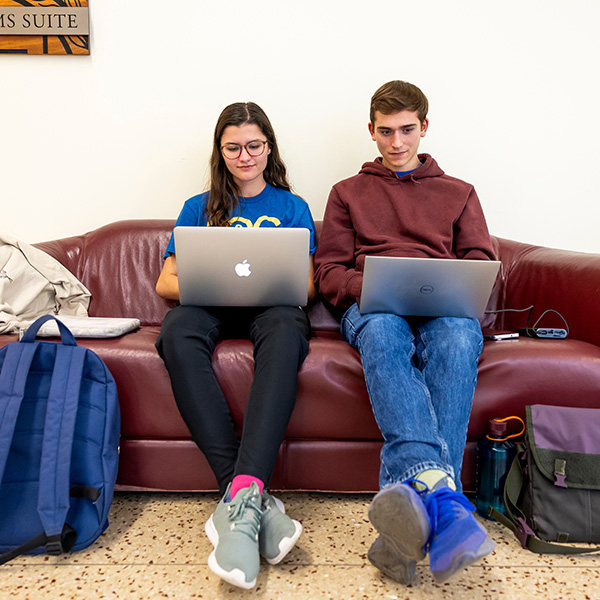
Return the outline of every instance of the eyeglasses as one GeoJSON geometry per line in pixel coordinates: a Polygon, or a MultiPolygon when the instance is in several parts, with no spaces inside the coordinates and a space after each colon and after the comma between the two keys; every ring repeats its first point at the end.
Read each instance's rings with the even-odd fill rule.
{"type": "Polygon", "coordinates": [[[221,150],[224,157],[228,159],[237,159],[241,154],[244,148],[250,157],[256,157],[263,154],[268,143],[267,141],[254,140],[244,145],[234,144],[227,144],[221,147],[221,150]]]}

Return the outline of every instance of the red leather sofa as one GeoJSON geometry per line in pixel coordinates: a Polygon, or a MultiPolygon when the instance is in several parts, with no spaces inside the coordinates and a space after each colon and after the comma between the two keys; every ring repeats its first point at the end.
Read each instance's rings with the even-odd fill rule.
{"type": "MultiPolygon", "coordinates": [[[[89,316],[138,317],[142,329],[119,338],[79,340],[80,344],[93,349],[106,363],[116,379],[122,414],[122,432],[118,490],[216,490],[216,483],[202,454],[194,445],[176,407],[165,368],[154,347],[163,317],[171,305],[157,296],[154,287],[163,262],[162,255],[173,226],[173,220],[132,220],[113,223],[79,236],[36,244],[67,267],[92,293],[89,316]]],[[[562,251],[494,238],[503,264],[489,304],[492,309],[519,309],[534,305],[533,321],[546,309],[558,310],[567,320],[571,335],[566,340],[521,339],[486,343],[479,363],[479,376],[469,428],[462,478],[466,492],[474,490],[476,441],[485,435],[490,418],[514,415],[523,417],[525,405],[539,403],[600,408],[600,320],[599,315],[600,255],[562,251]]],[[[372,413],[357,352],[340,338],[337,319],[320,301],[309,309],[313,332],[309,354],[299,374],[297,402],[271,483],[273,489],[353,492],[377,491],[381,437],[372,413]]],[[[214,357],[214,367],[239,428],[253,373],[252,347],[248,340],[225,340],[219,344],[214,357]]],[[[525,325],[526,313],[506,312],[486,316],[482,323],[486,329],[511,330],[525,325]]],[[[542,324],[549,327],[563,327],[559,318],[549,313],[542,324]]],[[[14,335],[0,336],[0,346],[16,339],[14,335]]]]}

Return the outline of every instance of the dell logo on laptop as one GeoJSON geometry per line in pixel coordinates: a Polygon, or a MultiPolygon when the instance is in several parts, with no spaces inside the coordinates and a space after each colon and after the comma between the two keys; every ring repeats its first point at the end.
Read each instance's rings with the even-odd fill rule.
{"type": "Polygon", "coordinates": [[[429,285],[425,285],[420,288],[420,292],[423,294],[429,294],[433,293],[434,289],[433,286],[429,285]]]}

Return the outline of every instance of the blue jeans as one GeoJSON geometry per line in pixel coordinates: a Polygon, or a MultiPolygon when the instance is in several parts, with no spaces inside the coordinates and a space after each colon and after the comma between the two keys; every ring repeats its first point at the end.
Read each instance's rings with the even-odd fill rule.
{"type": "Polygon", "coordinates": [[[439,469],[451,475],[461,492],[460,474],[468,424],[477,377],[477,363],[484,343],[479,322],[475,319],[402,317],[383,313],[361,314],[355,303],[344,315],[341,327],[343,336],[360,354],[367,387],[375,418],[385,440],[381,453],[380,488],[411,478],[428,469],[439,469]]]}

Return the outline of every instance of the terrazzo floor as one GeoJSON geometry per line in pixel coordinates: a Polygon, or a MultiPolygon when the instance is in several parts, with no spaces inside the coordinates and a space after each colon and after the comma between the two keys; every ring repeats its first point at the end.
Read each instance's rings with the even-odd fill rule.
{"type": "Polygon", "coordinates": [[[271,600],[294,598],[310,599],[405,599],[444,598],[487,599],[506,598],[524,600],[535,598],[550,600],[566,598],[600,599],[600,556],[540,556],[521,549],[511,533],[492,522],[486,522],[491,535],[497,542],[496,550],[479,564],[474,565],[444,584],[436,585],[425,563],[419,566],[416,581],[410,586],[402,586],[384,576],[367,561],[367,551],[376,534],[366,515],[371,496],[294,493],[275,494],[285,502],[288,514],[302,522],[304,531],[297,545],[279,566],[263,564],[255,588],[248,591],[233,587],[217,578],[207,567],[207,557],[212,548],[204,533],[204,524],[218,501],[216,494],[141,494],[117,493],[111,511],[109,529],[89,548],[74,554],[58,557],[26,556],[0,567],[0,596],[2,600],[39,599],[185,599],[260,598],[271,600]]]}

